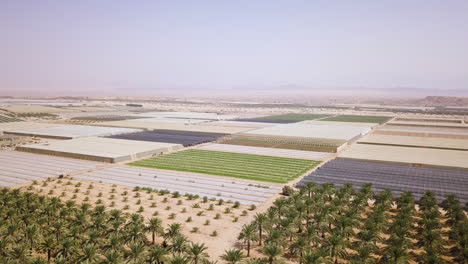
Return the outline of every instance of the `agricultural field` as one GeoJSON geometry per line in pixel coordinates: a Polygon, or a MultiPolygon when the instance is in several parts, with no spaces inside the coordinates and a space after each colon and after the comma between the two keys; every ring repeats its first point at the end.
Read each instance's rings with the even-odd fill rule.
{"type": "Polygon", "coordinates": [[[261,155],[270,156],[292,158],[313,160],[322,161],[327,159],[332,155],[327,152],[320,152],[308,151],[296,150],[273,148],[260,147],[244,146],[238,145],[218,144],[214,143],[198,147],[197,149],[216,151],[232,152],[239,153],[261,155]]]}
{"type": "Polygon", "coordinates": [[[331,184],[317,185],[310,183],[301,191],[291,193],[289,198],[280,198],[264,213],[256,215],[254,221],[242,228],[239,239],[247,255],[252,260],[260,257],[271,263],[405,263],[409,264],[422,263],[454,263],[465,264],[468,257],[467,245],[468,241],[467,230],[468,220],[462,204],[455,196],[450,196],[439,205],[432,192],[426,192],[420,199],[416,199],[410,192],[403,193],[399,198],[394,198],[390,191],[382,191],[376,197],[370,184],[357,191],[351,184],[338,188],[331,184]]]}
{"type": "Polygon", "coordinates": [[[249,131],[245,133],[252,135],[271,136],[303,137],[301,138],[323,138],[350,141],[368,133],[372,128],[367,126],[354,125],[350,123],[346,125],[327,124],[330,122],[316,122],[312,124],[303,123],[283,124],[249,131]]]}
{"type": "MultiPolygon", "coordinates": [[[[218,199],[210,199],[204,196],[193,195],[180,192],[170,192],[166,190],[157,191],[150,188],[131,187],[85,180],[74,178],[50,179],[22,187],[20,190],[59,199],[66,203],[74,202],[80,207],[88,203],[92,212],[95,208],[106,209],[106,213],[114,213],[118,210],[122,216],[129,215],[133,218],[137,216],[141,217],[145,225],[149,225],[151,220],[157,218],[160,227],[155,233],[155,243],[161,245],[165,240],[171,249],[172,240],[167,233],[174,225],[178,226],[177,231],[187,239],[183,245],[189,246],[191,241],[204,244],[207,248],[205,252],[209,254],[209,259],[219,260],[224,251],[236,243],[236,238],[242,226],[251,221],[258,210],[256,206],[241,204],[218,199]]],[[[146,239],[146,245],[151,246],[152,242],[152,231],[147,231],[140,239],[146,239]]],[[[121,253],[125,255],[128,251],[122,249],[121,253]]],[[[169,249],[168,257],[172,255],[169,249]]]]}
{"type": "Polygon", "coordinates": [[[183,171],[223,176],[262,181],[280,183],[286,183],[302,175],[319,164],[320,162],[316,161],[267,156],[226,152],[192,149],[170,154],[155,158],[130,163],[129,165],[170,170],[183,171]]]}
{"type": "Polygon", "coordinates": [[[142,130],[137,129],[123,128],[105,127],[97,126],[75,125],[56,125],[58,126],[43,127],[26,129],[10,130],[7,132],[10,134],[28,136],[34,136],[47,138],[66,139],[71,139],[80,137],[101,136],[108,136],[125,133],[138,132],[142,130]]]}
{"type": "Polygon", "coordinates": [[[212,199],[237,202],[248,205],[258,205],[264,202],[280,191],[280,187],[272,184],[253,184],[249,181],[226,179],[210,175],[194,174],[186,172],[171,171],[129,166],[117,166],[88,172],[75,176],[76,179],[95,181],[123,186],[134,187],[146,187],[158,190],[167,190],[171,192],[188,193],[194,195],[205,196],[212,199]]]}
{"type": "Polygon", "coordinates": [[[97,116],[84,116],[74,117],[69,120],[76,121],[78,121],[92,123],[96,123],[110,121],[118,121],[125,120],[140,119],[144,117],[129,116],[121,115],[99,115],[97,116]]]}
{"type": "Polygon", "coordinates": [[[371,134],[362,139],[357,142],[363,144],[372,144],[379,145],[398,146],[415,147],[428,148],[442,149],[457,150],[468,150],[468,140],[464,139],[440,138],[425,137],[405,136],[391,135],[371,134]]]}
{"type": "Polygon", "coordinates": [[[0,123],[5,123],[16,122],[20,122],[23,120],[16,118],[3,115],[0,115],[0,123]]]}
{"type": "Polygon", "coordinates": [[[8,151],[4,151],[0,153],[1,168],[0,171],[0,187],[11,187],[19,185],[31,183],[31,182],[45,179],[49,177],[57,177],[61,175],[73,174],[86,170],[95,169],[103,165],[102,163],[70,159],[66,158],[18,152],[8,151]]]}
{"type": "Polygon", "coordinates": [[[299,187],[305,187],[309,182],[313,182],[322,184],[327,183],[332,183],[339,187],[349,183],[358,187],[362,187],[369,182],[373,184],[374,190],[380,192],[386,190],[391,190],[396,197],[405,192],[412,192],[414,196],[418,199],[422,197],[426,191],[430,191],[434,193],[436,199],[440,202],[450,195],[454,195],[458,197],[462,203],[468,202],[468,170],[427,167],[414,167],[407,164],[400,164],[370,161],[366,161],[338,158],[325,164],[318,170],[303,178],[298,184],[299,187]]]}
{"type": "Polygon", "coordinates": [[[153,131],[148,131],[110,136],[112,138],[133,140],[153,142],[161,142],[170,143],[181,144],[186,147],[213,141],[215,141],[220,138],[228,134],[217,133],[213,133],[190,131],[168,130],[151,130],[153,131]]]}
{"type": "Polygon", "coordinates": [[[307,120],[313,120],[327,117],[330,115],[322,114],[297,114],[292,113],[288,114],[276,115],[262,117],[250,118],[237,119],[237,121],[254,122],[275,123],[280,123],[285,124],[290,123],[294,123],[307,120]]]}
{"type": "Polygon", "coordinates": [[[96,137],[82,137],[68,140],[58,140],[41,144],[34,144],[19,146],[15,150],[26,152],[58,156],[95,161],[112,163],[129,162],[137,159],[149,157],[177,150],[182,149],[182,145],[170,143],[152,142],[137,141],[120,139],[96,137]]]}
{"type": "Polygon", "coordinates": [[[223,138],[219,143],[223,144],[247,146],[286,149],[307,151],[326,152],[335,153],[343,146],[347,144],[346,140],[315,138],[294,137],[282,136],[275,136],[243,134],[235,134],[223,138]]]}
{"type": "Polygon", "coordinates": [[[330,117],[322,119],[320,120],[327,121],[350,122],[372,123],[377,123],[382,124],[386,122],[392,118],[393,117],[385,116],[374,116],[354,115],[337,115],[339,116],[330,117]]]}
{"type": "Polygon", "coordinates": [[[353,144],[349,150],[340,154],[338,157],[361,160],[369,160],[385,162],[392,162],[397,163],[422,165],[447,167],[456,168],[468,168],[468,151],[462,150],[437,149],[433,148],[402,147],[398,146],[377,145],[370,144],[353,144]]]}
{"type": "Polygon", "coordinates": [[[395,135],[410,136],[428,137],[439,138],[468,139],[468,127],[446,127],[428,126],[406,125],[398,125],[386,124],[374,132],[377,134],[395,135]]]}

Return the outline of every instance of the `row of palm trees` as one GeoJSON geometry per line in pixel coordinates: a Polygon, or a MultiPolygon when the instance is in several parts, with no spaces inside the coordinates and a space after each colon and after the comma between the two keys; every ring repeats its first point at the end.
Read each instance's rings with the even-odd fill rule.
{"type": "Polygon", "coordinates": [[[245,256],[235,250],[227,251],[224,257],[231,256],[238,257],[236,261],[228,261],[232,263],[240,261],[238,256],[246,257],[251,261],[267,263],[271,264],[284,259],[302,264],[325,263],[393,263],[397,264],[413,262],[435,264],[451,261],[459,263],[466,263],[467,243],[466,214],[458,201],[453,197],[449,197],[445,203],[450,207],[445,214],[438,205],[433,193],[428,192],[417,202],[412,194],[408,192],[395,199],[390,191],[384,191],[374,194],[371,184],[366,185],[357,192],[350,183],[338,189],[332,184],[317,185],[310,182],[306,187],[293,193],[290,197],[277,199],[272,207],[264,213],[256,215],[253,222],[244,226],[238,238],[244,247],[245,256]],[[446,250],[449,236],[456,245],[456,250],[446,250]],[[442,218],[448,218],[452,219],[448,226],[442,218]]]}
{"type": "Polygon", "coordinates": [[[207,249],[204,244],[192,243],[181,233],[181,224],[175,223],[164,229],[161,220],[157,218],[152,218],[147,221],[139,214],[124,214],[118,210],[108,210],[103,206],[92,207],[85,203],[78,206],[72,201],[62,202],[57,198],[51,198],[17,190],[0,189],[0,263],[5,264],[16,263],[20,264],[31,263],[107,263],[156,263],[191,264],[209,263],[207,249]]]}

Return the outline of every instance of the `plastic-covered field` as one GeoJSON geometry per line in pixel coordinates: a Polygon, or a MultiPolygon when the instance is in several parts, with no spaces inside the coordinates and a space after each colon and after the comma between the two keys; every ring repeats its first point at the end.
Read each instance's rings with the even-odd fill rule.
{"type": "Polygon", "coordinates": [[[325,118],[320,120],[327,121],[350,122],[354,122],[373,123],[377,123],[381,124],[386,122],[392,118],[393,117],[385,116],[374,116],[354,115],[337,115],[339,116],[325,118]]]}
{"type": "Polygon", "coordinates": [[[194,174],[183,172],[168,171],[144,168],[140,168],[127,166],[119,166],[86,173],[75,176],[75,178],[132,187],[147,187],[159,190],[168,190],[172,192],[176,191],[183,194],[187,193],[196,195],[205,196],[209,198],[237,201],[243,204],[260,204],[280,191],[280,187],[267,184],[257,184],[236,179],[228,179],[206,175],[194,174]]]}
{"type": "Polygon", "coordinates": [[[135,115],[138,116],[146,117],[159,118],[173,118],[192,119],[215,120],[228,120],[233,119],[238,117],[236,116],[228,115],[215,113],[199,112],[145,112],[147,113],[142,113],[135,115]]]}
{"type": "Polygon", "coordinates": [[[160,142],[180,144],[184,146],[191,146],[203,143],[214,141],[228,134],[197,132],[189,131],[167,130],[154,130],[152,131],[146,131],[134,133],[111,136],[109,137],[113,138],[133,140],[153,142],[160,142]]]}
{"type": "Polygon", "coordinates": [[[264,147],[284,149],[301,150],[307,151],[328,152],[336,152],[343,146],[347,144],[347,141],[343,140],[329,139],[312,138],[294,137],[268,136],[244,134],[235,134],[223,138],[220,143],[224,144],[248,146],[260,147],[264,147]]]}
{"type": "Polygon", "coordinates": [[[364,126],[342,125],[332,125],[325,123],[323,125],[318,123],[310,124],[297,123],[287,124],[281,124],[270,127],[250,131],[246,132],[251,135],[259,135],[282,136],[296,137],[311,138],[315,138],[334,139],[350,141],[360,136],[368,133],[372,129],[364,126]]]}
{"type": "Polygon", "coordinates": [[[468,140],[462,139],[440,138],[423,137],[391,135],[371,134],[360,140],[359,139],[359,143],[366,144],[386,145],[393,146],[423,147],[428,148],[442,149],[463,150],[468,150],[468,140]]]}
{"type": "Polygon", "coordinates": [[[139,119],[137,120],[113,121],[100,123],[100,125],[112,127],[132,128],[147,129],[153,130],[156,129],[172,130],[193,131],[213,133],[217,133],[230,134],[243,132],[255,129],[251,127],[243,127],[216,125],[210,125],[210,123],[189,123],[191,124],[180,122],[164,122],[144,121],[144,119],[139,119]]]}
{"type": "Polygon", "coordinates": [[[50,177],[55,177],[66,174],[71,174],[93,169],[103,165],[103,163],[76,160],[72,159],[49,156],[18,152],[0,152],[0,159],[1,163],[0,174],[0,186],[5,187],[9,187],[22,184],[28,184],[35,180],[41,180],[50,177]]]}
{"type": "Polygon", "coordinates": [[[17,122],[21,122],[22,120],[17,118],[1,115],[0,116],[0,123],[4,123],[17,122]]]}
{"type": "Polygon", "coordinates": [[[74,117],[70,119],[73,120],[89,122],[99,122],[114,121],[129,120],[136,119],[140,119],[144,117],[129,116],[121,115],[98,115],[96,116],[84,116],[74,117]]]}
{"type": "Polygon", "coordinates": [[[237,119],[238,121],[253,122],[277,123],[287,124],[288,123],[294,123],[307,120],[313,120],[321,118],[327,117],[330,115],[322,114],[301,114],[289,113],[291,114],[274,115],[261,117],[237,119]]]}
{"type": "Polygon", "coordinates": [[[122,128],[106,127],[96,126],[74,125],[59,125],[57,126],[48,127],[40,128],[36,128],[24,129],[12,130],[6,131],[10,134],[28,136],[33,136],[49,138],[64,139],[69,139],[81,137],[100,136],[108,136],[120,134],[125,133],[129,133],[138,132],[142,130],[136,129],[122,128]]]}
{"type": "Polygon", "coordinates": [[[350,149],[340,154],[340,157],[364,160],[371,160],[388,162],[405,163],[437,166],[463,168],[468,168],[468,151],[440,149],[412,147],[388,146],[384,145],[360,144],[354,144],[350,149]]]}
{"type": "Polygon", "coordinates": [[[25,145],[17,147],[17,150],[27,152],[67,157],[81,159],[112,163],[125,162],[161,154],[176,150],[181,149],[183,145],[169,143],[137,141],[120,139],[93,137],[85,137],[83,138],[77,138],[69,140],[60,140],[42,144],[25,145]]]}
{"type": "Polygon", "coordinates": [[[281,157],[303,159],[321,161],[325,160],[329,158],[331,154],[326,152],[322,152],[306,151],[285,149],[273,148],[260,147],[244,146],[239,145],[217,144],[211,144],[207,145],[201,146],[197,149],[216,151],[231,152],[239,153],[260,155],[281,157]]]}
{"type": "Polygon", "coordinates": [[[433,191],[440,202],[448,195],[453,194],[457,196],[463,203],[468,202],[468,170],[422,167],[415,167],[404,164],[395,164],[371,161],[362,161],[346,159],[337,159],[327,163],[311,174],[305,177],[299,182],[298,187],[304,187],[308,182],[325,183],[333,183],[339,186],[349,183],[360,187],[367,183],[371,183],[376,191],[381,191],[387,188],[399,196],[402,192],[411,191],[418,199],[427,191],[433,191]]]}
{"type": "Polygon", "coordinates": [[[428,126],[406,125],[386,124],[374,132],[377,134],[395,135],[412,136],[430,137],[441,138],[449,138],[468,139],[468,127],[464,128],[460,127],[444,127],[428,126]]]}
{"type": "Polygon", "coordinates": [[[14,122],[0,123],[0,132],[7,131],[19,130],[37,128],[43,128],[48,127],[59,126],[58,124],[46,123],[32,122],[28,122],[20,121],[18,122],[14,122]]]}
{"type": "Polygon", "coordinates": [[[182,171],[223,176],[270,182],[282,183],[286,183],[302,175],[319,164],[321,162],[308,160],[247,154],[203,150],[193,149],[183,151],[174,153],[151,159],[134,162],[129,165],[153,168],[182,171]]]}

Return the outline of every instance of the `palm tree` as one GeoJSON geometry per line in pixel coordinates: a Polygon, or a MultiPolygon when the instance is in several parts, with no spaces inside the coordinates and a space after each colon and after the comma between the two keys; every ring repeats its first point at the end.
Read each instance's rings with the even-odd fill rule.
{"type": "Polygon", "coordinates": [[[122,263],[123,258],[122,254],[118,251],[112,249],[110,250],[104,254],[104,259],[102,263],[105,264],[117,264],[122,263]]]}
{"type": "Polygon", "coordinates": [[[187,257],[183,256],[175,255],[177,256],[175,256],[169,260],[169,263],[172,264],[187,264],[189,263],[189,259],[187,257]]]}
{"type": "Polygon", "coordinates": [[[151,218],[149,221],[148,225],[146,226],[146,230],[152,234],[152,243],[154,246],[155,242],[155,238],[156,234],[160,234],[163,233],[162,221],[158,218],[151,218]]]}
{"type": "Polygon", "coordinates": [[[180,234],[179,234],[172,238],[171,244],[169,247],[170,251],[177,254],[178,255],[180,255],[186,251],[188,241],[187,241],[186,237],[180,234]]]}
{"type": "Polygon", "coordinates": [[[258,230],[259,234],[258,238],[259,244],[260,247],[262,244],[262,237],[264,225],[265,223],[268,219],[266,215],[264,214],[257,213],[254,218],[254,222],[258,230]]]}
{"type": "Polygon", "coordinates": [[[318,250],[309,250],[304,253],[301,261],[305,264],[325,264],[329,262],[324,256],[323,252],[318,250]]]}
{"type": "Polygon", "coordinates": [[[329,252],[329,256],[333,259],[335,264],[338,263],[338,258],[340,257],[342,258],[346,256],[346,254],[347,240],[345,240],[343,235],[337,232],[333,232],[325,243],[325,247],[329,252]]]}
{"type": "Polygon", "coordinates": [[[137,263],[140,259],[145,249],[145,247],[143,243],[137,242],[133,242],[128,246],[130,250],[129,249],[128,255],[128,259],[132,261],[133,263],[137,263]]]}
{"type": "Polygon", "coordinates": [[[231,249],[229,250],[225,250],[225,252],[221,257],[221,258],[230,264],[235,264],[239,262],[245,257],[242,251],[238,249],[231,249]]]}
{"type": "Polygon", "coordinates": [[[271,264],[276,260],[276,258],[282,254],[282,250],[281,249],[278,245],[270,243],[267,243],[264,247],[262,251],[267,257],[268,259],[268,263],[271,264]]]}
{"type": "Polygon", "coordinates": [[[52,256],[53,249],[54,251],[56,247],[56,245],[54,239],[52,236],[48,236],[44,238],[44,240],[40,243],[39,247],[40,249],[47,253],[47,261],[49,264],[52,256]]]}
{"type": "Polygon", "coordinates": [[[166,249],[163,247],[158,245],[154,245],[149,248],[149,250],[148,255],[146,261],[151,264],[161,264],[165,262],[166,261],[166,257],[168,253],[166,249]]]}
{"type": "Polygon", "coordinates": [[[200,260],[202,260],[209,257],[207,253],[205,252],[208,248],[203,243],[201,244],[191,242],[187,248],[188,257],[191,261],[191,263],[196,264],[198,264],[200,260]]]}
{"type": "Polygon", "coordinates": [[[256,236],[256,227],[254,224],[250,224],[248,225],[244,225],[238,237],[239,240],[242,240],[246,242],[247,246],[247,257],[251,256],[250,255],[251,241],[255,241],[257,239],[256,236]]]}
{"type": "Polygon", "coordinates": [[[179,223],[174,223],[170,225],[169,226],[164,234],[164,242],[165,244],[168,239],[171,239],[179,235],[180,235],[181,231],[181,224],[179,223]]]}

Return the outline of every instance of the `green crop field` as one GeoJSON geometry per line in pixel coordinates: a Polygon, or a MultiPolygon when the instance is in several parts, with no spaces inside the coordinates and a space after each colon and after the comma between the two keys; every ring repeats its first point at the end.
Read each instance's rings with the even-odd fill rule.
{"type": "Polygon", "coordinates": [[[370,123],[377,123],[381,124],[391,119],[391,117],[385,116],[371,116],[351,115],[341,115],[334,117],[330,117],[322,119],[320,120],[323,121],[330,121],[347,122],[351,122],[370,123]]]}
{"type": "MultiPolygon", "coordinates": [[[[296,114],[292,113],[290,114],[275,115],[257,118],[260,119],[279,120],[297,121],[314,120],[316,119],[326,117],[331,115],[319,114],[296,114]]],[[[255,118],[252,119],[255,120],[255,118]]]]}
{"type": "Polygon", "coordinates": [[[215,151],[201,150],[191,149],[159,157],[131,163],[128,165],[153,168],[200,173],[240,178],[246,179],[279,183],[285,183],[302,175],[319,164],[321,162],[308,160],[266,156],[215,151]]]}

